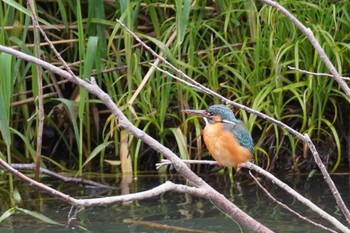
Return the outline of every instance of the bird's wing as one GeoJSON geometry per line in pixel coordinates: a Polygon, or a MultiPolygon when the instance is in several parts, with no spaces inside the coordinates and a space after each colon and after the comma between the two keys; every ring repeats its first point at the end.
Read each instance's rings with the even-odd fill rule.
{"type": "Polygon", "coordinates": [[[253,149],[253,141],[251,135],[246,127],[243,122],[239,120],[240,121],[235,122],[235,124],[228,124],[226,123],[224,128],[225,130],[229,130],[234,133],[234,134],[236,138],[240,144],[242,146],[249,149],[252,153],[253,149]]]}

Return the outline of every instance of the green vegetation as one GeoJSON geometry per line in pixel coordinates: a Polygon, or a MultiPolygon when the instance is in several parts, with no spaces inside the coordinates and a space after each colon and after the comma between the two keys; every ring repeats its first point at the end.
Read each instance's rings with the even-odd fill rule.
{"type": "MultiPolygon", "coordinates": [[[[202,124],[199,119],[183,115],[180,110],[186,108],[202,109],[219,101],[157,71],[152,72],[147,82],[143,86],[142,81],[155,59],[115,22],[115,18],[120,19],[149,45],[177,67],[200,83],[228,98],[260,111],[286,123],[302,133],[307,132],[320,150],[322,157],[331,171],[336,171],[346,160],[345,150],[348,136],[349,101],[332,78],[305,74],[287,67],[291,66],[312,72],[329,73],[308,40],[278,11],[259,2],[242,0],[196,1],[180,0],[155,3],[151,1],[84,1],[58,0],[54,1],[36,1],[36,6],[41,25],[63,58],[75,73],[86,80],[92,75],[133,123],[175,151],[183,158],[201,159],[207,153],[200,139],[202,124]]],[[[160,157],[140,141],[131,136],[125,138],[116,120],[99,101],[85,91],[46,71],[43,74],[45,103],[45,118],[43,150],[43,165],[57,166],[61,169],[72,169],[82,173],[88,169],[105,171],[111,168],[119,170],[118,162],[124,143],[133,161],[133,171],[151,170],[160,157]]],[[[0,127],[1,131],[0,156],[10,162],[34,162],[35,156],[37,101],[37,89],[36,72],[34,66],[5,54],[0,54],[0,127]]],[[[350,51],[349,43],[350,27],[349,1],[322,1],[281,1],[299,20],[312,30],[341,75],[349,77],[350,51]]],[[[279,127],[238,109],[233,109],[240,119],[245,121],[256,143],[255,152],[256,161],[263,167],[277,171],[311,171],[313,167],[312,159],[300,141],[279,127]]],[[[33,44],[34,40],[30,12],[26,8],[25,1],[3,0],[0,4],[0,44],[10,46],[30,54],[34,54],[33,44]]],[[[58,66],[62,65],[42,38],[41,57],[58,66]]],[[[163,64],[159,64],[163,69],[167,69],[163,64]]]]}

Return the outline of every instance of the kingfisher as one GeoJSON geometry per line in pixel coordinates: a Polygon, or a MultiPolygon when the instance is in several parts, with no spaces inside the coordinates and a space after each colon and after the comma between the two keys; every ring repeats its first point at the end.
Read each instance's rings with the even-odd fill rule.
{"type": "Polygon", "coordinates": [[[253,152],[253,140],[248,130],[242,121],[236,118],[234,114],[230,108],[224,105],[212,105],[206,110],[197,110],[187,109],[182,111],[185,113],[200,116],[204,118],[206,124],[203,133],[203,138],[206,146],[209,152],[218,163],[220,166],[233,167],[237,170],[240,168],[240,164],[251,160],[253,152]]]}

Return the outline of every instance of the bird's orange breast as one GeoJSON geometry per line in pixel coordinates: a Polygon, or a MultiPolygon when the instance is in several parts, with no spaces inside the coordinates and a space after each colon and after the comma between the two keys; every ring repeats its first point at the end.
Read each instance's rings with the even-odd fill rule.
{"type": "Polygon", "coordinates": [[[248,161],[252,159],[252,155],[250,151],[246,148],[241,146],[237,140],[232,132],[228,130],[224,130],[224,123],[208,123],[204,129],[203,134],[204,141],[208,150],[213,157],[219,164],[221,166],[231,167],[235,167],[239,164],[248,161]]]}

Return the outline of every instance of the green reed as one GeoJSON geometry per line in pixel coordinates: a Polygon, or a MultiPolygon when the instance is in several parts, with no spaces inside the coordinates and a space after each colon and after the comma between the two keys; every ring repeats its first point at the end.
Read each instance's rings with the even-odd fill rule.
{"type": "MultiPolygon", "coordinates": [[[[226,97],[265,113],[288,124],[302,133],[308,133],[322,151],[324,144],[333,145],[324,158],[331,171],[336,171],[344,158],[345,141],[341,125],[346,122],[349,101],[332,78],[305,74],[287,68],[291,66],[313,72],[328,72],[309,42],[288,20],[277,11],[256,1],[216,1],[212,3],[182,0],[158,2],[148,1],[69,1],[48,2],[49,7],[38,0],[37,5],[41,24],[65,60],[76,74],[85,79],[95,76],[96,80],[134,124],[177,152],[183,158],[200,158],[207,154],[200,137],[203,125],[200,119],[183,115],[180,109],[189,108],[203,109],[211,104],[220,102],[157,71],[153,71],[146,83],[141,84],[155,59],[114,21],[118,17],[156,51],[197,81],[226,97]],[[167,44],[175,32],[176,36],[174,42],[167,44]],[[142,90],[137,94],[139,86],[142,90]]],[[[60,168],[75,168],[81,173],[98,165],[102,171],[114,170],[121,171],[119,166],[122,129],[118,128],[118,122],[94,96],[90,96],[86,91],[67,84],[59,84],[60,78],[45,72],[45,94],[55,94],[45,99],[45,126],[53,128],[61,147],[66,149],[65,156],[77,164],[71,167],[63,159],[50,157],[49,151],[43,152],[44,164],[49,161],[60,168]],[[65,121],[56,121],[56,110],[63,110],[65,121]],[[112,148],[112,157],[107,157],[106,148],[112,148]]],[[[349,75],[349,49],[348,40],[350,29],[349,2],[345,1],[335,5],[327,1],[285,1],[281,3],[312,30],[340,73],[349,75]]],[[[308,154],[300,141],[279,127],[238,109],[234,109],[235,114],[246,123],[256,143],[255,158],[262,166],[276,167],[285,160],[291,163],[283,169],[307,170],[301,163],[308,160],[308,154]]],[[[9,105],[29,100],[13,107],[9,117],[7,136],[24,145],[22,150],[16,150],[16,161],[32,162],[33,156],[30,151],[34,148],[36,132],[34,117],[36,113],[30,93],[33,88],[31,80],[32,71],[30,65],[10,58],[17,71],[13,89],[8,89],[7,96],[12,96],[9,105]]],[[[6,30],[0,30],[0,43],[15,47],[33,55],[30,15],[23,2],[8,0],[0,2],[1,27],[7,26],[6,30]]],[[[128,154],[133,161],[134,175],[139,171],[140,160],[151,159],[146,156],[139,156],[144,153],[142,143],[130,135],[127,139],[128,154]]],[[[42,45],[41,49],[45,59],[57,65],[61,65],[48,46],[42,45]]],[[[5,154],[7,137],[2,128],[0,150],[5,154]]],[[[160,63],[161,68],[168,70],[160,63]]]]}

